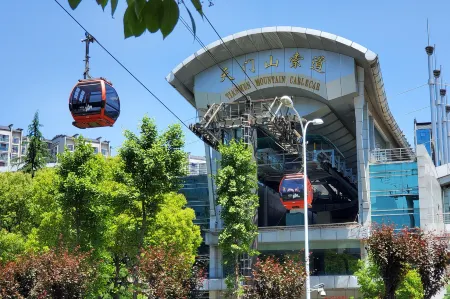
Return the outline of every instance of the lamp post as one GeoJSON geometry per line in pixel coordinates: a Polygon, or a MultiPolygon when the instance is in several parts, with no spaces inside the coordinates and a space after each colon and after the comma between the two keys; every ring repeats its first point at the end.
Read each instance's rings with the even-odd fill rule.
{"type": "Polygon", "coordinates": [[[324,124],[322,119],[315,119],[311,121],[307,121],[305,125],[303,125],[304,119],[300,117],[299,113],[294,107],[292,99],[288,96],[283,96],[279,99],[283,105],[293,110],[299,119],[302,131],[303,163],[304,172],[303,175],[303,184],[304,194],[303,198],[304,202],[304,218],[305,240],[305,260],[306,282],[306,299],[311,299],[310,294],[311,290],[310,285],[309,262],[309,243],[308,220],[308,214],[307,191],[307,167],[306,144],[306,131],[309,124],[318,125],[324,124]]]}

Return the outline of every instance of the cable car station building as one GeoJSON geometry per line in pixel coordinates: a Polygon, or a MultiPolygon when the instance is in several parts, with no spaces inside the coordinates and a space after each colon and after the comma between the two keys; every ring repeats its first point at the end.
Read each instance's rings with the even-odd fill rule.
{"type": "MultiPolygon", "coordinates": [[[[399,227],[407,226],[428,229],[443,229],[443,205],[442,192],[432,160],[424,145],[418,145],[415,150],[411,148],[388,107],[378,56],[366,48],[345,38],[317,30],[293,27],[269,27],[240,32],[213,43],[188,57],[167,76],[167,80],[198,112],[198,119],[191,127],[192,131],[204,140],[208,174],[216,174],[219,164],[220,156],[216,150],[218,144],[236,138],[252,144],[255,150],[254,157],[258,164],[258,173],[260,205],[258,211],[259,236],[255,244],[260,253],[280,256],[304,249],[303,206],[289,212],[283,205],[278,192],[281,179],[287,174],[302,172],[302,167],[306,166],[314,191],[312,206],[309,210],[309,230],[311,286],[324,283],[328,298],[359,298],[357,281],[353,275],[358,260],[365,257],[362,239],[367,237],[371,223],[392,223],[399,227]],[[285,95],[290,96],[299,115],[306,120],[320,118],[325,122],[321,125],[307,127],[307,157],[302,156],[301,132],[299,120],[294,111],[278,100],[285,95]]],[[[205,287],[209,292],[209,298],[222,298],[221,292],[226,288],[224,281],[228,271],[223,265],[218,243],[218,235],[222,227],[213,179],[209,178],[209,229],[206,233],[206,243],[209,247],[210,257],[209,276],[205,287]]],[[[320,298],[315,291],[311,298],[320,298]]]]}

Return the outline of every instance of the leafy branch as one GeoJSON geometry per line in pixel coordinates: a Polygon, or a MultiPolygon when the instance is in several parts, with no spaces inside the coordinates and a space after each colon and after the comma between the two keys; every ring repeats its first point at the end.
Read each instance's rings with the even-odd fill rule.
{"type": "MultiPolygon", "coordinates": [[[[191,20],[194,34],[196,33],[196,25],[192,14],[184,0],[127,0],[127,8],[123,16],[124,32],[125,39],[132,36],[139,37],[147,30],[151,33],[161,32],[164,39],[173,31],[178,22],[180,15],[180,10],[179,6],[182,5],[186,10],[191,20]]],[[[118,0],[96,0],[96,3],[102,7],[104,11],[109,2],[111,9],[111,15],[114,16],[118,5],[118,0]]],[[[200,0],[191,0],[190,2],[196,11],[203,17],[203,8],[200,0]]],[[[68,0],[70,7],[74,10],[78,7],[82,0],[68,0]]],[[[212,0],[208,0],[210,6],[214,5],[212,0]]]]}

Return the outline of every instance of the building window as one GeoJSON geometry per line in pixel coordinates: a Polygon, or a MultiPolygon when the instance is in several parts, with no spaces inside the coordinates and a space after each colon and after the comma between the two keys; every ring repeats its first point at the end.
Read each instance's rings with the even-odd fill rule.
{"type": "Polygon", "coordinates": [[[15,144],[19,144],[20,142],[20,138],[18,137],[14,137],[13,140],[14,145],[15,144]]]}
{"type": "Polygon", "coordinates": [[[21,150],[21,154],[24,155],[26,154],[26,147],[24,146],[22,146],[21,150]]]}
{"type": "Polygon", "coordinates": [[[18,145],[13,145],[12,149],[12,153],[17,154],[19,152],[18,145]]]}
{"type": "Polygon", "coordinates": [[[70,145],[67,145],[68,150],[72,152],[73,150],[74,152],[74,145],[68,144],[70,145]]]}
{"type": "Polygon", "coordinates": [[[9,136],[7,135],[1,135],[0,133],[0,142],[3,142],[8,143],[9,141],[9,136]]]}
{"type": "Polygon", "coordinates": [[[94,151],[94,154],[98,154],[98,148],[97,147],[93,147],[94,151]]]}
{"type": "Polygon", "coordinates": [[[411,162],[409,163],[398,163],[374,165],[370,165],[370,188],[372,216],[372,222],[379,224],[393,224],[398,230],[406,226],[411,228],[420,227],[419,192],[417,162],[411,162]]]}
{"type": "Polygon", "coordinates": [[[101,149],[102,155],[107,156],[107,150],[106,149],[102,149],[102,151],[101,149]]]}

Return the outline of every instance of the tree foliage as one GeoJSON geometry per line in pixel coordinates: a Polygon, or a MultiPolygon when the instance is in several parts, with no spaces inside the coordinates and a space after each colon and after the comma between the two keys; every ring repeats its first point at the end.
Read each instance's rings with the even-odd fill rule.
{"type": "Polygon", "coordinates": [[[438,293],[449,281],[449,274],[447,269],[448,247],[448,243],[444,238],[440,238],[434,234],[418,231],[416,235],[415,244],[414,242],[416,254],[412,257],[416,259],[413,262],[420,276],[424,291],[424,298],[429,299],[438,293]]]}
{"type": "Polygon", "coordinates": [[[146,238],[146,244],[153,246],[163,246],[178,254],[183,254],[186,259],[192,263],[194,262],[198,247],[200,246],[202,240],[199,227],[193,223],[195,216],[194,210],[190,209],[186,209],[187,202],[184,196],[180,194],[170,193],[164,195],[160,211],[156,214],[155,221],[150,230],[146,238]]]}
{"type": "Polygon", "coordinates": [[[410,246],[410,241],[412,238],[411,233],[408,229],[404,229],[399,232],[395,232],[393,226],[384,225],[374,229],[371,235],[367,240],[367,249],[372,258],[373,262],[377,265],[378,270],[383,280],[385,293],[384,298],[389,299],[394,298],[395,292],[407,273],[407,264],[411,256],[416,254],[414,246],[410,246]]]}
{"type": "MultiPolygon", "coordinates": [[[[125,39],[132,36],[138,37],[146,31],[153,33],[160,31],[165,38],[172,32],[179,20],[180,10],[179,6],[182,5],[186,10],[191,20],[193,30],[195,35],[196,29],[196,25],[192,14],[184,0],[126,0],[127,8],[123,16],[124,32],[125,39]]],[[[119,0],[95,0],[103,9],[110,3],[111,9],[111,15],[114,16],[119,0]]],[[[198,0],[191,0],[190,2],[196,11],[203,17],[203,12],[202,1],[198,0]]],[[[68,0],[69,4],[72,9],[76,9],[82,0],[68,0]]],[[[209,0],[209,6],[213,5],[211,0],[209,0]]]]}
{"type": "Polygon", "coordinates": [[[145,236],[148,230],[148,216],[153,219],[163,199],[163,194],[171,192],[178,192],[181,187],[181,178],[187,174],[187,155],[183,150],[184,142],[181,127],[178,125],[169,126],[167,130],[158,135],[158,133],[155,121],[145,116],[142,121],[140,128],[141,132],[140,137],[130,131],[125,131],[125,135],[126,139],[123,146],[119,151],[120,156],[124,162],[124,173],[130,177],[129,184],[136,189],[141,205],[141,227],[140,244],[143,244],[145,236]]]}
{"type": "Polygon", "coordinates": [[[59,178],[58,182],[59,194],[58,199],[65,217],[69,220],[70,226],[68,231],[74,231],[75,235],[66,235],[65,238],[74,242],[75,246],[80,246],[84,250],[88,250],[93,247],[104,239],[103,233],[105,225],[103,216],[108,208],[106,204],[105,199],[99,188],[102,184],[104,176],[104,159],[99,155],[95,155],[92,147],[80,135],[75,141],[75,151],[72,153],[66,150],[60,157],[60,164],[57,170],[59,178]]]}
{"type": "Polygon", "coordinates": [[[447,268],[448,247],[445,241],[437,235],[431,232],[425,232],[419,229],[408,229],[406,228],[396,232],[394,226],[383,225],[374,229],[370,237],[366,240],[367,244],[367,249],[376,269],[384,284],[384,291],[383,298],[394,298],[395,294],[408,272],[411,268],[417,272],[420,277],[423,290],[423,298],[430,298],[437,293],[448,283],[449,279],[447,268]]]}
{"type": "MultiPolygon", "coordinates": [[[[52,169],[41,169],[36,172],[33,180],[29,174],[23,172],[9,173],[0,173],[0,263],[5,271],[18,279],[9,293],[0,295],[6,298],[34,297],[29,292],[48,292],[43,298],[78,298],[71,290],[75,288],[84,292],[82,298],[132,298],[146,288],[139,285],[140,279],[134,270],[140,261],[139,254],[142,248],[154,247],[163,248],[180,259],[172,258],[172,267],[189,267],[189,271],[196,273],[194,261],[201,240],[199,227],[193,224],[195,212],[186,206],[186,199],[177,192],[181,186],[180,178],[187,173],[187,155],[182,149],[184,142],[180,126],[172,126],[162,133],[158,133],[154,122],[144,117],[140,136],[127,132],[120,157],[106,158],[95,154],[90,144],[80,136],[77,140],[73,152],[66,151],[60,155],[60,164],[52,169]],[[90,265],[95,265],[95,275],[89,277],[89,285],[72,286],[66,279],[74,279],[73,283],[81,282],[84,278],[67,271],[69,267],[63,262],[74,262],[70,256],[59,256],[63,251],[59,246],[62,239],[69,248],[80,248],[77,252],[66,251],[67,255],[79,254],[80,259],[85,253],[90,265]],[[54,291],[59,288],[63,292],[53,296],[48,289],[54,291]],[[49,263],[50,258],[62,266],[49,263]],[[144,214],[149,217],[143,225],[144,214]],[[37,279],[43,283],[38,284],[37,279]]],[[[184,287],[192,290],[198,287],[197,275],[185,276],[184,287]]],[[[195,297],[190,290],[189,299],[195,297]]],[[[87,274],[86,269],[77,274],[87,274]]],[[[78,269],[75,263],[72,269],[78,269]]],[[[93,270],[89,268],[89,275],[93,270]]]]}
{"type": "Polygon", "coordinates": [[[0,298],[85,298],[92,278],[94,274],[94,267],[89,260],[89,253],[82,253],[77,251],[69,252],[66,247],[61,246],[47,252],[39,254],[27,254],[19,256],[16,261],[12,261],[4,265],[0,265],[0,298]]]}
{"type": "Polygon", "coordinates": [[[245,298],[252,299],[278,298],[281,299],[293,299],[302,297],[305,285],[306,273],[303,263],[287,255],[281,262],[277,258],[269,257],[263,260],[258,260],[254,266],[252,282],[246,291],[245,298]]]}
{"type": "Polygon", "coordinates": [[[190,255],[177,251],[176,247],[156,245],[145,248],[140,255],[138,263],[138,274],[142,282],[140,293],[150,299],[164,298],[168,299],[189,298],[194,298],[193,293],[201,287],[204,279],[204,274],[203,270],[197,267],[193,268],[190,255]]]}
{"type": "Polygon", "coordinates": [[[232,140],[229,145],[222,145],[218,148],[221,155],[220,165],[221,167],[216,178],[217,188],[218,202],[222,209],[221,214],[224,224],[224,228],[219,237],[219,245],[222,250],[225,264],[232,264],[234,267],[234,291],[239,290],[240,280],[239,256],[244,254],[253,255],[257,252],[252,248],[252,244],[257,235],[257,227],[254,222],[254,218],[256,214],[256,210],[259,204],[257,195],[255,191],[257,187],[256,166],[251,148],[242,142],[237,142],[232,140]]]}
{"type": "MultiPolygon", "coordinates": [[[[370,258],[366,261],[358,261],[358,269],[354,274],[358,280],[359,290],[365,299],[376,299],[383,298],[385,291],[384,283],[379,274],[379,270],[370,258]]],[[[420,276],[417,271],[408,267],[407,273],[400,283],[397,290],[395,292],[395,298],[400,299],[422,299],[424,294],[420,276]]]]}
{"type": "Polygon", "coordinates": [[[20,233],[24,234],[28,233],[31,227],[30,200],[32,192],[32,183],[31,176],[27,174],[19,172],[8,172],[0,174],[0,229],[5,230],[11,233],[20,233]]]}
{"type": "Polygon", "coordinates": [[[41,125],[39,121],[39,114],[36,110],[32,123],[28,126],[28,141],[26,156],[24,164],[21,169],[26,172],[31,174],[32,177],[34,177],[36,171],[42,168],[46,165],[47,161],[49,155],[47,145],[40,130],[41,125]]]}

